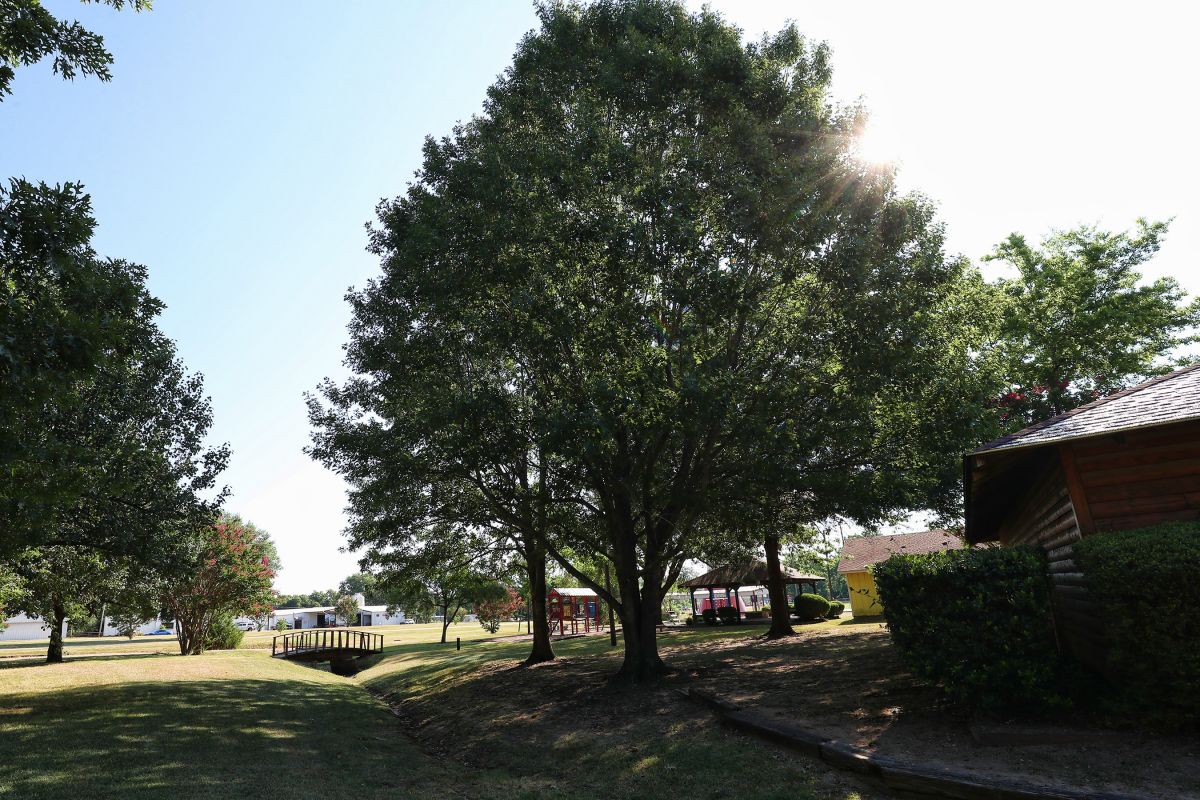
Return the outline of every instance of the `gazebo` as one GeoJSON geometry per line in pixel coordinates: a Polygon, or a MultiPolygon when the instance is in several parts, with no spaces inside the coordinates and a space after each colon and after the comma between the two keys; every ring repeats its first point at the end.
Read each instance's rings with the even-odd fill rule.
{"type": "MultiPolygon", "coordinates": [[[[719,605],[718,589],[724,592],[724,605],[733,606],[737,611],[739,621],[742,613],[741,604],[738,598],[738,589],[747,586],[765,586],[768,581],[768,567],[764,560],[751,560],[740,564],[717,568],[680,584],[689,591],[693,617],[698,616],[696,601],[696,590],[707,591],[710,608],[715,610],[719,605]]],[[[807,585],[812,593],[816,593],[817,583],[825,581],[824,577],[803,573],[780,567],[785,585],[794,585],[802,588],[807,585]]]]}

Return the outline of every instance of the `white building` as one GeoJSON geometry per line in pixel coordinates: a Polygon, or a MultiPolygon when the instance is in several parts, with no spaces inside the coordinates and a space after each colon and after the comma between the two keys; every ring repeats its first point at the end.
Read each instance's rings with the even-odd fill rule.
{"type": "MultiPolygon", "coordinates": [[[[321,627],[335,627],[338,623],[333,605],[325,607],[295,608],[282,608],[273,610],[268,618],[268,629],[275,628],[278,620],[283,620],[291,629],[305,629],[321,627]]],[[[406,618],[401,610],[389,615],[387,605],[365,605],[363,594],[354,595],[359,607],[358,619],[351,624],[358,626],[386,625],[403,624],[406,618]]]]}
{"type": "MultiPolygon", "coordinates": [[[[24,613],[5,619],[5,627],[0,632],[0,640],[8,641],[12,640],[49,641],[51,628],[44,619],[33,617],[28,617],[24,613]]],[[[67,620],[64,620],[62,627],[62,634],[65,638],[67,632],[67,620]]]]}
{"type": "MultiPolygon", "coordinates": [[[[142,623],[135,628],[136,634],[145,635],[163,629],[174,630],[174,624],[165,625],[160,618],[156,617],[142,623]]],[[[116,636],[123,635],[113,623],[112,619],[106,616],[103,632],[103,636],[116,636]]]]}

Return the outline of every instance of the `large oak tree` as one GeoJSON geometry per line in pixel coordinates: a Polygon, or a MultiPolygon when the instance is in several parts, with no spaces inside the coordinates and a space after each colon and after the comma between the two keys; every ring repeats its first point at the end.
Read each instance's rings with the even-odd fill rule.
{"type": "MultiPolygon", "coordinates": [[[[352,477],[354,533],[368,522],[377,545],[421,529],[406,523],[389,530],[368,517],[407,501],[430,506],[432,483],[374,478],[466,434],[477,439],[458,466],[540,488],[548,513],[539,537],[562,568],[614,606],[621,618],[625,652],[620,678],[642,681],[664,670],[654,634],[663,596],[717,522],[740,512],[771,524],[770,510],[801,521],[837,514],[865,520],[914,504],[954,482],[954,458],[980,398],[968,371],[970,296],[978,282],[962,261],[946,258],[929,202],[895,193],[891,173],[856,161],[852,145],[864,114],[832,105],[827,50],[807,43],[793,27],[753,44],[711,11],[690,13],[678,3],[642,0],[541,6],[541,28],[524,38],[510,68],[491,89],[482,114],[441,141],[427,140],[423,168],[405,194],[381,206],[371,246],[382,259],[383,276],[355,296],[348,364],[359,374],[343,389],[326,384],[330,415],[314,405],[320,456],[352,477]],[[409,384],[413,362],[453,389],[477,383],[492,392],[461,392],[457,403],[443,406],[443,391],[424,397],[430,376],[409,384]],[[607,563],[614,568],[616,591],[609,592],[580,565],[607,563]],[[367,431],[380,447],[340,446],[367,431]],[[365,509],[358,498],[378,489],[383,495],[365,509]]],[[[763,531],[733,524],[729,535],[762,541],[763,531]]],[[[452,515],[464,504],[432,502],[452,515]]],[[[485,498],[488,479],[473,484],[485,498]]]]}

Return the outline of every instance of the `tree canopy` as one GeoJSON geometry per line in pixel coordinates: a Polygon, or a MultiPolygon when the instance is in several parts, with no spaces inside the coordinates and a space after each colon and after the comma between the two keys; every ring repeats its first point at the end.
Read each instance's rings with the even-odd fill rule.
{"type": "Polygon", "coordinates": [[[81,545],[120,556],[137,555],[145,562],[166,560],[171,531],[204,522],[218,508],[223,495],[210,492],[228,457],[228,448],[204,445],[213,418],[200,376],[188,374],[176,355],[175,346],[157,327],[156,318],[164,306],[146,290],[147,269],[124,261],[99,258],[89,246],[94,226],[88,198],[79,186],[51,187],[13,180],[8,190],[0,189],[0,260],[5,278],[0,285],[0,463],[7,479],[0,483],[0,557],[31,545],[81,545]]]}
{"type": "MultiPolygon", "coordinates": [[[[467,502],[448,502],[432,482],[381,482],[374,476],[425,457],[446,433],[473,441],[455,456],[460,473],[500,476],[542,491],[547,522],[539,534],[560,566],[613,604],[623,620],[626,678],[637,680],[662,671],[653,634],[661,602],[709,519],[786,504],[799,520],[840,514],[861,521],[954,495],[957,450],[974,435],[984,392],[966,368],[975,339],[969,312],[982,283],[962,260],[946,258],[930,202],[896,193],[891,173],[853,159],[852,143],[865,118],[860,108],[837,109],[829,98],[830,69],[827,48],[807,42],[793,27],[752,44],[710,10],[691,13],[677,3],[645,1],[542,5],[541,27],[522,42],[511,66],[490,90],[483,113],[445,139],[426,141],[423,167],[406,194],[380,206],[370,248],[382,258],[383,275],[354,295],[348,364],[357,375],[343,387],[322,387],[328,409],[314,408],[319,456],[352,480],[352,538],[384,548],[429,531],[429,509],[464,527],[478,524],[467,502]],[[408,384],[414,369],[440,373],[445,388],[428,399],[408,384]],[[617,591],[608,592],[575,562],[611,563],[617,591]],[[356,446],[355,438],[389,439],[386,450],[356,446]],[[383,514],[405,504],[423,509],[419,515],[383,514]]],[[[467,480],[463,497],[486,496],[491,484],[467,480]]]]}
{"type": "Polygon", "coordinates": [[[1038,246],[1030,245],[1022,235],[1011,234],[988,259],[1009,265],[1017,274],[997,282],[1002,313],[998,347],[1005,389],[998,402],[1005,427],[1015,430],[1120,390],[1140,380],[1169,370],[1181,347],[1196,341],[1195,327],[1200,321],[1200,299],[1189,302],[1176,279],[1167,276],[1147,283],[1138,268],[1157,253],[1167,232],[1167,223],[1139,220],[1133,232],[1109,232],[1089,226],[1051,234],[1038,246]]]}
{"type": "MultiPolygon", "coordinates": [[[[53,72],[70,81],[78,74],[94,76],[103,81],[111,80],[112,55],[104,48],[103,38],[79,24],[55,18],[39,0],[0,0],[0,103],[11,90],[16,67],[34,64],[48,57],[53,57],[53,72]]],[[[130,8],[136,11],[149,10],[153,0],[83,0],[83,2],[100,2],[115,9],[130,8]]]]}
{"type": "Polygon", "coordinates": [[[163,604],[175,619],[181,653],[185,655],[202,653],[207,645],[210,626],[222,618],[243,615],[253,616],[263,614],[270,610],[274,595],[271,587],[278,563],[274,548],[265,532],[233,515],[223,514],[210,524],[192,532],[188,538],[189,554],[186,570],[166,580],[162,590],[163,604]]]}

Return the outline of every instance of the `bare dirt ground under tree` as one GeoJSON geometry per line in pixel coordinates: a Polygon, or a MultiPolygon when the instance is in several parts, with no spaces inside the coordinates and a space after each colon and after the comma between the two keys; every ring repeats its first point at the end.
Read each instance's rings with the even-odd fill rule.
{"type": "MultiPolygon", "coordinates": [[[[560,644],[561,661],[528,669],[515,668],[523,646],[517,642],[474,646],[457,661],[416,659],[403,664],[387,661],[361,677],[366,686],[395,707],[425,748],[457,755],[473,765],[543,774],[572,769],[603,769],[606,762],[598,753],[617,753],[636,762],[641,747],[646,769],[667,763],[688,771],[688,737],[708,738],[717,724],[714,715],[681,699],[674,688],[702,687],[763,716],[782,718],[828,736],[898,759],[991,777],[1156,798],[1200,798],[1200,738],[1097,728],[1078,716],[1065,723],[971,719],[939,705],[936,689],[916,679],[904,668],[881,624],[846,620],[800,628],[798,637],[774,642],[763,640],[760,629],[686,630],[663,634],[662,651],[679,672],[652,689],[614,690],[605,683],[619,662],[602,638],[575,640],[560,644]],[[1077,741],[1049,745],[987,746],[976,743],[970,730],[980,727],[1079,737],[1077,741]]],[[[825,765],[762,743],[753,750],[766,764],[788,763],[823,782],[835,797],[857,790],[864,797],[887,796],[882,788],[830,774],[825,765]]],[[[719,727],[715,735],[741,739],[719,727]]]]}

